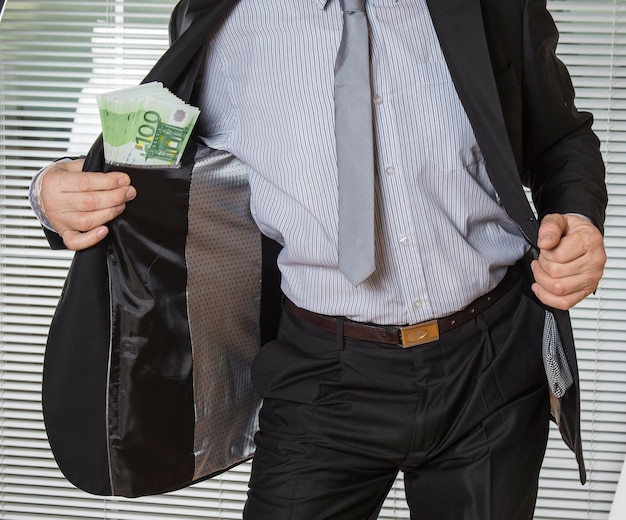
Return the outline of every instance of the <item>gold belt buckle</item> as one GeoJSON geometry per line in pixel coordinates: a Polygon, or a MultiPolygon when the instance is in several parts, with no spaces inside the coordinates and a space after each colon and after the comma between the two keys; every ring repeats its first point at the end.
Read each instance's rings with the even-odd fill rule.
{"type": "Polygon", "coordinates": [[[439,340],[439,329],[437,320],[433,320],[405,327],[400,327],[400,340],[402,348],[409,348],[439,340]]]}

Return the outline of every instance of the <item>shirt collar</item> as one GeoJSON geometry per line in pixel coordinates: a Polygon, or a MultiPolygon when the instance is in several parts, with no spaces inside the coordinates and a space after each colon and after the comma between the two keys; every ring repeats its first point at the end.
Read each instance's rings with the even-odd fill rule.
{"type": "Polygon", "coordinates": [[[314,0],[317,4],[320,9],[324,9],[324,8],[328,2],[328,0],[314,0]]]}

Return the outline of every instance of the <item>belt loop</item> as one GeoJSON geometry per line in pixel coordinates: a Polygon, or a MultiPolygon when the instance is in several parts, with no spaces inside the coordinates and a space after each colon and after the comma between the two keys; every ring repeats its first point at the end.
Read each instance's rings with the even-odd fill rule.
{"type": "Polygon", "coordinates": [[[344,333],[344,326],[345,318],[341,316],[336,318],[336,331],[337,351],[343,351],[345,346],[344,333]]]}
{"type": "Polygon", "coordinates": [[[489,324],[486,320],[482,313],[476,316],[476,322],[478,326],[482,331],[484,333],[489,333],[490,329],[490,325],[489,324]]]}

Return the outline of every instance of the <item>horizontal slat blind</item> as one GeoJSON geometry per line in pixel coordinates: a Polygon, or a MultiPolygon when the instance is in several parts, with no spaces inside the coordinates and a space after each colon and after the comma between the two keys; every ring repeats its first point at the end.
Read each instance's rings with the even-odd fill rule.
{"type": "MultiPolygon", "coordinates": [[[[84,153],[100,129],[93,94],[136,83],[165,49],[167,20],[175,0],[89,0],[41,1],[9,0],[0,27],[0,510],[1,519],[103,519],[108,520],[172,518],[240,519],[250,467],[245,464],[217,478],[174,493],[132,500],[93,497],[75,489],[62,477],[50,453],[42,422],[40,400],[41,366],[46,333],[71,256],[68,252],[50,251],[24,197],[32,174],[58,156],[84,153]]],[[[550,5],[562,34],[559,51],[574,77],[580,107],[593,111],[607,164],[611,198],[606,233],[609,262],[601,289],[573,312],[581,366],[583,401],[583,431],[590,482],[581,488],[574,462],[553,428],[542,476],[536,519],[607,518],[626,451],[626,367],[624,298],[626,261],[626,106],[624,63],[626,59],[626,0],[551,0],[550,5]]],[[[383,519],[409,518],[400,485],[395,485],[379,518],[383,519]]]]}

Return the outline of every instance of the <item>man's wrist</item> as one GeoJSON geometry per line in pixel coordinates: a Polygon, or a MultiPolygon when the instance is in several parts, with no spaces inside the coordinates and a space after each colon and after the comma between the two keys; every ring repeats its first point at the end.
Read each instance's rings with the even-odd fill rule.
{"type": "Polygon", "coordinates": [[[47,218],[41,197],[42,182],[45,175],[54,164],[72,160],[69,158],[63,158],[49,164],[37,172],[33,178],[29,187],[28,198],[31,207],[33,211],[43,227],[52,231],[55,231],[51,224],[47,218]]]}

